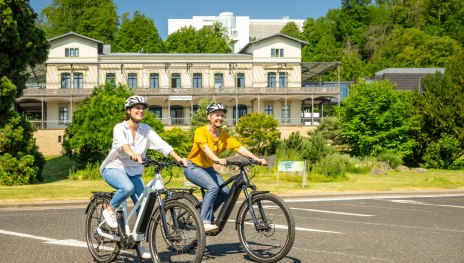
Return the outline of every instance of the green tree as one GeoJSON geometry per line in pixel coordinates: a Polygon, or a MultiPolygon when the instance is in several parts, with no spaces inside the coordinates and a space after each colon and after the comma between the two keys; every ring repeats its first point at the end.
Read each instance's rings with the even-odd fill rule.
{"type": "Polygon", "coordinates": [[[349,145],[351,154],[358,156],[374,156],[384,152],[389,152],[394,153],[402,157],[410,155],[416,143],[412,138],[412,132],[419,127],[417,121],[412,117],[407,118],[406,113],[411,109],[410,94],[409,92],[394,90],[393,85],[389,81],[385,81],[369,83],[361,80],[352,87],[349,95],[344,102],[344,106],[339,109],[340,119],[340,126],[341,134],[349,145]]]}
{"type": "Polygon", "coordinates": [[[269,116],[263,113],[258,113],[254,112],[242,117],[237,124],[236,129],[241,138],[242,143],[248,146],[250,150],[258,154],[271,154],[275,153],[276,148],[279,136],[279,132],[277,129],[278,123],[273,116],[269,116]]]}
{"type": "MultiPolygon", "coordinates": [[[[417,91],[413,97],[413,107],[411,111],[411,115],[421,117],[420,132],[416,133],[416,139],[419,143],[413,160],[416,164],[424,161],[423,158],[427,150],[429,155],[428,160],[433,159],[430,155],[439,151],[430,149],[437,149],[437,145],[431,147],[430,145],[439,141],[450,141],[444,139],[446,136],[457,139],[461,143],[458,149],[464,149],[464,117],[462,113],[464,109],[464,53],[461,52],[452,59],[448,64],[444,75],[439,73],[427,76],[421,82],[422,91],[417,91]]],[[[443,160],[443,163],[449,163],[454,160],[443,160]]],[[[447,156],[455,157],[455,155],[441,155],[446,157],[447,156]]]]}
{"type": "Polygon", "coordinates": [[[128,13],[123,14],[121,28],[116,34],[114,43],[111,48],[116,52],[130,52],[153,53],[160,53],[164,52],[164,44],[152,19],[142,14],[138,11],[135,11],[131,20],[128,17],[128,13]]]}
{"type": "Polygon", "coordinates": [[[29,184],[42,179],[41,172],[45,161],[43,156],[38,150],[33,135],[35,128],[27,121],[25,116],[18,114],[13,108],[15,99],[21,96],[28,76],[26,69],[28,65],[32,67],[46,60],[49,46],[44,33],[36,24],[37,15],[31,8],[27,1],[0,0],[0,118],[0,184],[29,184]]]}
{"type": "Polygon", "coordinates": [[[199,30],[197,30],[191,26],[187,27],[183,27],[177,31],[169,35],[165,42],[166,52],[171,53],[231,53],[231,49],[229,46],[229,41],[222,28],[217,24],[212,27],[205,27],[199,30]]]}
{"type": "Polygon", "coordinates": [[[280,31],[280,33],[299,39],[302,39],[302,32],[298,27],[295,22],[288,22],[280,31]]]}
{"type": "Polygon", "coordinates": [[[99,1],[89,0],[53,0],[53,3],[46,7],[41,11],[42,27],[49,38],[64,34],[72,31],[92,38],[100,40],[106,43],[113,43],[114,37],[119,25],[117,12],[116,11],[117,7],[112,0],[103,0],[99,1]]]}
{"type": "Polygon", "coordinates": [[[176,127],[169,130],[167,130],[160,134],[160,135],[167,143],[171,145],[178,154],[182,157],[186,157],[189,153],[192,147],[193,140],[189,133],[181,129],[181,128],[176,127]]]}
{"type": "MultiPolygon", "coordinates": [[[[66,128],[65,133],[66,140],[64,146],[68,154],[81,165],[84,166],[88,163],[97,163],[103,161],[111,148],[112,142],[112,135],[114,126],[123,120],[125,115],[124,106],[125,101],[129,96],[134,95],[132,91],[127,89],[122,85],[116,86],[106,83],[104,86],[96,87],[91,96],[84,101],[75,111],[73,117],[73,122],[66,128]]],[[[162,133],[164,128],[160,121],[155,118],[154,114],[147,111],[142,122],[149,124],[158,133],[162,133]]]]}

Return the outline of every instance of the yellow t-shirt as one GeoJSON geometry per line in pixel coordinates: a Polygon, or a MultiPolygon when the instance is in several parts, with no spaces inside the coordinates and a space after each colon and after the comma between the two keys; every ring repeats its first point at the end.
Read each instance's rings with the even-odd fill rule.
{"type": "Polygon", "coordinates": [[[206,168],[213,167],[214,161],[209,158],[202,149],[206,143],[212,151],[217,155],[226,150],[232,149],[236,151],[242,146],[236,139],[232,137],[226,132],[221,129],[217,139],[215,141],[205,125],[195,130],[193,145],[192,149],[188,157],[193,163],[201,167],[206,168]]]}

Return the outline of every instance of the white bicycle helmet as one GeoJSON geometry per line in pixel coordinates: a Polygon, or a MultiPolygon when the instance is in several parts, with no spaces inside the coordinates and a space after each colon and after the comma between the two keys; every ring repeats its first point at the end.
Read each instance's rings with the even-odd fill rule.
{"type": "Polygon", "coordinates": [[[227,113],[227,110],[225,105],[221,103],[214,103],[216,102],[212,103],[206,108],[206,113],[207,115],[213,112],[221,110],[222,111],[224,111],[224,113],[227,113]]]}
{"type": "Polygon", "coordinates": [[[147,103],[145,98],[141,96],[139,96],[135,95],[137,96],[132,96],[127,99],[125,103],[125,110],[129,108],[131,108],[135,105],[140,104],[145,106],[145,108],[148,108],[148,103],[147,103]]]}

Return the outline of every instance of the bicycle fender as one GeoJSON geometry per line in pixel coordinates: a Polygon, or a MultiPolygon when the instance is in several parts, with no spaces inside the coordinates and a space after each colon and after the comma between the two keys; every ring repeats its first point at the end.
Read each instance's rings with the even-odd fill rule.
{"type": "Polygon", "coordinates": [[[241,212],[243,208],[244,210],[244,206],[248,205],[248,202],[249,198],[253,198],[254,197],[258,195],[265,194],[269,193],[269,191],[253,191],[248,199],[246,199],[244,200],[240,206],[240,207],[236,216],[235,223],[235,230],[238,230],[240,210],[241,212]]]}

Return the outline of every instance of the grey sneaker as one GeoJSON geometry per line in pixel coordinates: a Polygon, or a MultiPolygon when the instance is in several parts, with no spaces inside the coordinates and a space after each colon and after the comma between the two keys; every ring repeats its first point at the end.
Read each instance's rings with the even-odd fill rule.
{"type": "Polygon", "coordinates": [[[145,249],[142,245],[136,245],[136,249],[137,253],[141,258],[146,259],[150,259],[151,257],[151,256],[150,252],[145,249]]]}
{"type": "Polygon", "coordinates": [[[118,227],[118,223],[116,218],[116,214],[112,211],[105,209],[102,214],[107,224],[112,228],[116,228],[118,227]]]}

